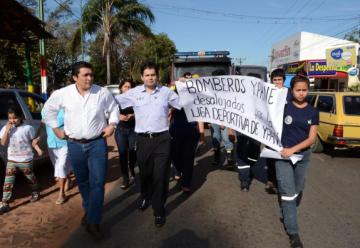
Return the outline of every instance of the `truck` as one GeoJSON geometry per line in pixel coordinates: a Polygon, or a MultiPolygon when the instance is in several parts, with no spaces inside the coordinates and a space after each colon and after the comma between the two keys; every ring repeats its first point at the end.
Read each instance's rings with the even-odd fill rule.
{"type": "Polygon", "coordinates": [[[178,78],[183,76],[185,72],[190,72],[192,75],[196,74],[200,77],[211,76],[216,72],[219,76],[219,72],[223,72],[223,75],[228,75],[232,74],[233,69],[232,68],[231,58],[229,57],[230,53],[229,51],[201,51],[199,52],[180,52],[176,53],[174,57],[172,62],[171,73],[171,82],[175,82],[178,78]]]}
{"type": "Polygon", "coordinates": [[[269,81],[268,80],[267,68],[265,66],[253,65],[236,65],[234,66],[233,67],[233,72],[232,74],[236,75],[251,76],[262,79],[265,82],[269,81]]]}
{"type": "Polygon", "coordinates": [[[266,66],[250,65],[233,65],[229,56],[230,55],[230,51],[201,51],[199,52],[180,52],[176,53],[174,57],[172,62],[171,73],[171,82],[175,81],[180,77],[182,77],[185,73],[189,72],[194,75],[195,74],[200,77],[206,76],[219,75],[236,75],[253,76],[261,79],[266,82],[268,81],[267,70],[266,66]]]}

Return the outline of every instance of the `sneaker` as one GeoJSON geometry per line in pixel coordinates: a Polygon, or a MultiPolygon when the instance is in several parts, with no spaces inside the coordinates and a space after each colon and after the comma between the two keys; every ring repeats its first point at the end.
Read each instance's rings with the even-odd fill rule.
{"type": "Polygon", "coordinates": [[[39,200],[40,198],[40,193],[36,191],[33,191],[30,199],[30,202],[34,202],[39,200]]]}
{"type": "Polygon", "coordinates": [[[0,203],[0,215],[6,213],[4,212],[8,212],[10,209],[10,207],[8,203],[0,203]]]}
{"type": "Polygon", "coordinates": [[[294,235],[289,235],[291,248],[303,248],[303,245],[298,234],[292,234],[294,235]]]}

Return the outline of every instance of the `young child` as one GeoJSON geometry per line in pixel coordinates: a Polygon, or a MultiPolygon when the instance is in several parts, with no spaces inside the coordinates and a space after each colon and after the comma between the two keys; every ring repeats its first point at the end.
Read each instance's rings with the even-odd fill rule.
{"type": "Polygon", "coordinates": [[[15,106],[8,109],[8,123],[1,129],[0,133],[1,145],[8,146],[7,153],[8,162],[6,168],[6,173],[3,190],[3,197],[2,202],[0,205],[0,215],[6,212],[10,209],[9,204],[15,179],[16,170],[20,170],[26,177],[31,182],[32,194],[30,201],[33,202],[39,200],[40,196],[35,176],[33,172],[33,166],[32,162],[33,158],[33,153],[32,146],[41,156],[42,151],[36,143],[40,140],[35,138],[35,131],[33,127],[23,123],[23,119],[22,110],[15,106]]]}

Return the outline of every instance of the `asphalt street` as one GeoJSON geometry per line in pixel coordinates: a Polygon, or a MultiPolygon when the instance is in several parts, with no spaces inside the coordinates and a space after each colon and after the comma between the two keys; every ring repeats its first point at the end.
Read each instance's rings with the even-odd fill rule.
{"type": "MultiPolygon", "coordinates": [[[[159,228],[154,227],[151,207],[144,212],[137,211],[137,203],[139,195],[139,187],[135,186],[126,191],[121,190],[118,184],[107,196],[104,214],[104,230],[107,238],[100,243],[92,242],[81,227],[64,243],[63,247],[125,247],[199,248],[218,247],[237,247],[241,248],[260,247],[276,248],[281,247],[289,247],[289,242],[279,218],[279,212],[277,196],[267,194],[264,190],[264,184],[258,180],[253,181],[250,191],[245,193],[240,191],[237,172],[211,166],[212,153],[208,145],[197,158],[194,175],[193,193],[189,196],[182,193],[174,181],[170,184],[170,190],[166,208],[168,213],[166,226],[159,228]]],[[[358,151],[336,151],[330,154],[314,154],[309,169],[302,204],[299,209],[299,221],[301,236],[305,247],[329,248],[350,247],[360,247],[360,195],[358,191],[360,187],[360,155],[358,151]]],[[[263,164],[261,160],[255,169],[257,178],[263,180],[263,164]]]]}

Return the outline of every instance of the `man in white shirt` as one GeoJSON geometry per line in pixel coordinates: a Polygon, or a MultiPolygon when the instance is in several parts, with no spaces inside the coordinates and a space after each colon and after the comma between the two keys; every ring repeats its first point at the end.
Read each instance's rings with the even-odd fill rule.
{"type": "Polygon", "coordinates": [[[96,239],[102,239],[103,235],[100,231],[100,226],[104,197],[104,187],[107,169],[107,146],[105,138],[112,135],[118,122],[119,111],[116,103],[111,93],[106,89],[97,85],[93,84],[93,70],[91,64],[84,62],[78,62],[73,65],[72,72],[72,76],[75,83],[54,92],[45,104],[44,109],[45,123],[52,128],[54,132],[59,138],[68,140],[68,151],[82,198],[85,214],[82,221],[90,235],[96,239]],[[58,127],[57,117],[58,111],[63,108],[64,110],[64,131],[58,127]],[[105,112],[109,113],[109,125],[106,119],[105,112]]]}

